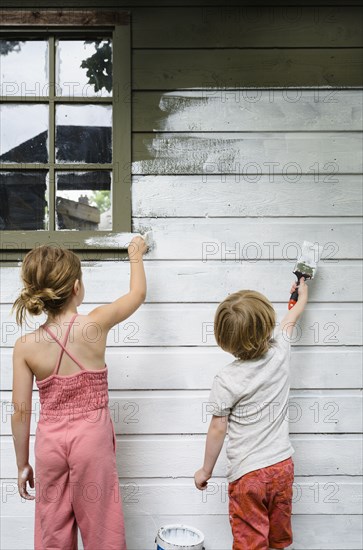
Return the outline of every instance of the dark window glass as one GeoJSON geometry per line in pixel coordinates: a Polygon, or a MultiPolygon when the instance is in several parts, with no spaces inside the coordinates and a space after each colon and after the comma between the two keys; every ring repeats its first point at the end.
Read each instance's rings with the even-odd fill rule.
{"type": "Polygon", "coordinates": [[[46,171],[4,171],[0,173],[0,230],[49,230],[48,202],[48,179],[46,171]]]}

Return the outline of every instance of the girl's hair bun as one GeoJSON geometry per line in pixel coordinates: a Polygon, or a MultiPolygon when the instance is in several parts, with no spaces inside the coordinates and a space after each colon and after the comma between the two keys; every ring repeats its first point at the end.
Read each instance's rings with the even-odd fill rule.
{"type": "Polygon", "coordinates": [[[38,294],[34,294],[30,295],[28,290],[24,289],[21,293],[21,300],[22,300],[26,310],[33,315],[39,315],[43,312],[44,308],[44,302],[38,294]]]}
{"type": "Polygon", "coordinates": [[[48,288],[36,291],[32,291],[32,290],[28,288],[24,288],[21,292],[20,297],[23,302],[24,306],[29,313],[33,315],[40,315],[44,310],[48,302],[59,299],[52,289],[48,288]]]}

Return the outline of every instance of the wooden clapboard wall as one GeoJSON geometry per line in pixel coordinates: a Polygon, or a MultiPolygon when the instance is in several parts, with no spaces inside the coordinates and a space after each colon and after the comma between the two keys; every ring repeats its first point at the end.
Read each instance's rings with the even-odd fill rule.
{"type": "MultiPolygon", "coordinates": [[[[292,350],[291,403],[290,422],[296,468],[293,524],[296,550],[344,550],[361,548],[360,518],[362,497],[361,394],[361,240],[362,147],[361,12],[356,3],[309,6],[309,2],[266,7],[231,1],[226,8],[218,2],[159,1],[151,8],[144,2],[103,2],[101,7],[130,6],[132,24],[133,112],[133,149],[132,208],[134,230],[153,229],[156,246],[146,259],[148,294],[146,303],[133,317],[110,332],[107,352],[111,406],[117,434],[117,458],[124,505],[129,550],[153,549],[156,530],[165,523],[179,522],[194,525],[205,533],[205,550],[231,549],[224,453],[220,456],[208,495],[194,489],[193,473],[202,463],[208,420],[202,410],[214,375],[231,357],[216,348],[211,328],[217,303],[234,290],[251,287],[265,293],[275,304],[279,320],[285,312],[297,244],[307,239],[324,245],[324,255],[292,350]]],[[[1,434],[2,526],[1,549],[32,549],[34,503],[22,501],[14,488],[16,471],[9,414],[4,415],[1,434]]],[[[83,262],[86,299],[79,312],[86,313],[98,304],[112,301],[127,290],[129,270],[126,262],[83,262]]],[[[20,285],[18,264],[1,264],[1,315],[6,320],[20,285]]],[[[2,337],[1,388],[5,414],[11,401],[11,352],[17,334],[10,326],[2,337]]],[[[35,420],[31,421],[31,461],[33,465],[35,420]]],[[[102,3],[90,0],[77,5],[98,6],[102,3]]],[[[66,0],[51,5],[76,5],[66,0]]],[[[38,396],[34,385],[35,411],[38,396]]]]}

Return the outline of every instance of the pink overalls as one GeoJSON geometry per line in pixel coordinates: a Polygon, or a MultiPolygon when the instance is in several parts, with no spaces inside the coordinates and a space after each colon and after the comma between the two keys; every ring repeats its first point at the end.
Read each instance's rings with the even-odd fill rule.
{"type": "Polygon", "coordinates": [[[126,550],[126,545],[122,503],[116,461],[116,439],[114,426],[108,405],[108,368],[106,364],[103,370],[86,370],[65,347],[71,327],[77,314],[71,319],[63,345],[47,327],[43,327],[62,348],[57,364],[52,374],[45,379],[37,382],[41,408],[36,431],[35,448],[35,521],[34,542],[35,550],[78,550],[77,533],[79,526],[85,550],[126,550]],[[71,375],[61,376],[58,372],[64,350],[82,370],[71,375]]]}

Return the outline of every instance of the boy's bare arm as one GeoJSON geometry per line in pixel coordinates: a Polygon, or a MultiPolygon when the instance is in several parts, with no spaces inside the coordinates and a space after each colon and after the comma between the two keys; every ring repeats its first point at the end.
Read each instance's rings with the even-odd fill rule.
{"type": "Polygon", "coordinates": [[[195,484],[198,489],[203,490],[207,487],[207,482],[212,475],[214,467],[223,446],[228,424],[227,420],[228,416],[217,416],[213,415],[208,431],[205,450],[204,465],[194,475],[195,484]]]}
{"type": "MultiPolygon", "coordinates": [[[[298,300],[296,304],[292,307],[284,317],[281,322],[280,326],[281,330],[286,332],[289,337],[291,334],[296,322],[304,310],[308,299],[308,287],[305,281],[304,277],[300,278],[300,283],[298,287],[298,300]]],[[[291,294],[296,288],[296,284],[295,282],[290,290],[291,294]]]]}

